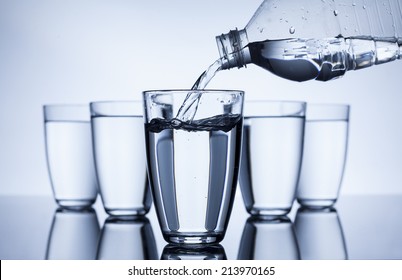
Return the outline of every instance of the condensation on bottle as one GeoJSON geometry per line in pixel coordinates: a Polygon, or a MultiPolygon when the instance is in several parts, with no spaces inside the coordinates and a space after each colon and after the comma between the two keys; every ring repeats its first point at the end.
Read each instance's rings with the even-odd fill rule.
{"type": "Polygon", "coordinates": [[[401,59],[402,55],[402,0],[290,0],[286,1],[274,0],[265,0],[260,6],[244,29],[231,31],[216,37],[221,59],[222,69],[239,68],[251,63],[255,64],[281,77],[296,81],[316,80],[327,81],[344,75],[347,71],[360,69],[401,59]]]}

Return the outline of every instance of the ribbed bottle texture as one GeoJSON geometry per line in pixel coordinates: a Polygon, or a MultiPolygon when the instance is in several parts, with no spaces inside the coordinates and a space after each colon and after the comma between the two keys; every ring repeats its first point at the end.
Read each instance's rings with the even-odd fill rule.
{"type": "Polygon", "coordinates": [[[241,67],[249,63],[254,63],[275,74],[284,78],[297,81],[303,81],[313,79],[326,81],[344,75],[346,71],[359,69],[396,60],[402,58],[402,0],[301,0],[287,1],[265,0],[260,6],[245,28],[241,30],[235,30],[217,37],[218,46],[222,60],[222,69],[241,67]]]}

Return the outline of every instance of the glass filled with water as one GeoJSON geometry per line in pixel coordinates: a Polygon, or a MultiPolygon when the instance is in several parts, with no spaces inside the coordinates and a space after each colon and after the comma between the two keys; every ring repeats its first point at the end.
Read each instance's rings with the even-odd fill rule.
{"type": "Polygon", "coordinates": [[[302,157],[305,116],[305,102],[280,101],[255,101],[246,103],[245,108],[243,143],[242,156],[239,181],[246,210],[253,215],[264,215],[273,217],[287,214],[291,210],[295,197],[302,157]]]}
{"type": "Polygon", "coordinates": [[[224,237],[232,207],[237,181],[241,147],[243,118],[242,113],[244,92],[240,91],[218,90],[165,90],[163,91],[148,91],[144,92],[146,148],[149,177],[157,215],[165,240],[174,243],[211,243],[220,242],[224,237]],[[183,114],[182,107],[193,110],[190,114],[183,114]],[[196,106],[187,106],[186,102],[193,102],[197,99],[196,106]]]}
{"type": "Polygon", "coordinates": [[[48,168],[54,196],[57,203],[62,207],[78,209],[88,207],[94,203],[98,194],[96,177],[93,156],[92,139],[89,106],[87,105],[44,105],[45,136],[48,168]]]}
{"type": "Polygon", "coordinates": [[[106,212],[111,215],[144,215],[149,211],[152,200],[149,188],[146,168],[145,145],[143,123],[143,106],[141,101],[105,101],[103,102],[94,102],[90,103],[94,153],[96,170],[99,186],[100,195],[106,212]]]}
{"type": "Polygon", "coordinates": [[[301,171],[297,194],[297,199],[300,204],[307,207],[318,208],[328,207],[334,204],[337,200],[341,185],[343,176],[346,158],[348,137],[349,109],[349,105],[327,104],[308,104],[306,114],[305,134],[302,167],[301,171]]]}

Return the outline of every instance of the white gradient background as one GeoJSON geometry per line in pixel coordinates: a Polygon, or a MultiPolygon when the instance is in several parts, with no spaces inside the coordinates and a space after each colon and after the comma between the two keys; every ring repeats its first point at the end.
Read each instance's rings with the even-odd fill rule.
{"type": "MultiPolygon", "coordinates": [[[[88,0],[0,0],[0,194],[51,195],[51,188],[46,166],[42,109],[44,103],[79,103],[100,100],[123,99],[141,99],[141,91],[149,89],[189,88],[202,71],[219,56],[214,37],[236,27],[243,28],[262,0],[231,1],[227,0],[180,1],[88,0]]],[[[324,83],[315,81],[300,83],[283,80],[253,65],[244,69],[219,72],[208,88],[244,89],[248,100],[264,99],[303,100],[314,102],[351,103],[350,141],[345,175],[342,187],[342,194],[379,194],[402,193],[402,117],[400,113],[402,105],[402,60],[350,73],[340,79],[324,83]]]]}

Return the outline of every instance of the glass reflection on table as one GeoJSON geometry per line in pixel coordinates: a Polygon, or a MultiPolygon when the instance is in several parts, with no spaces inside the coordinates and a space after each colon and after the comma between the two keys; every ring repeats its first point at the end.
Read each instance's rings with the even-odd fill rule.
{"type": "Polygon", "coordinates": [[[218,244],[208,245],[210,244],[185,245],[181,245],[169,244],[165,246],[161,256],[161,260],[227,260],[226,254],[224,249],[222,245],[218,244]]]}
{"type": "Polygon", "coordinates": [[[238,257],[239,260],[266,260],[270,259],[281,260],[295,260],[300,259],[299,250],[292,222],[285,216],[276,218],[261,216],[251,216],[246,222],[240,244],[239,248],[238,257]]]}
{"type": "Polygon", "coordinates": [[[111,216],[106,219],[102,229],[101,235],[99,241],[97,255],[97,259],[110,260],[126,260],[130,259],[135,260],[154,260],[158,259],[158,256],[156,244],[152,228],[148,219],[143,216],[111,216]]]}
{"type": "Polygon", "coordinates": [[[46,253],[46,259],[69,260],[94,260],[96,256],[97,242],[100,230],[100,228],[95,210],[91,208],[82,210],[70,210],[59,208],[54,213],[53,221],[50,229],[46,253]]]}
{"type": "Polygon", "coordinates": [[[333,208],[329,208],[321,210],[315,210],[302,207],[298,209],[295,220],[295,228],[301,255],[301,259],[306,260],[343,260],[348,259],[346,244],[340,220],[337,211],[333,208]]]}

